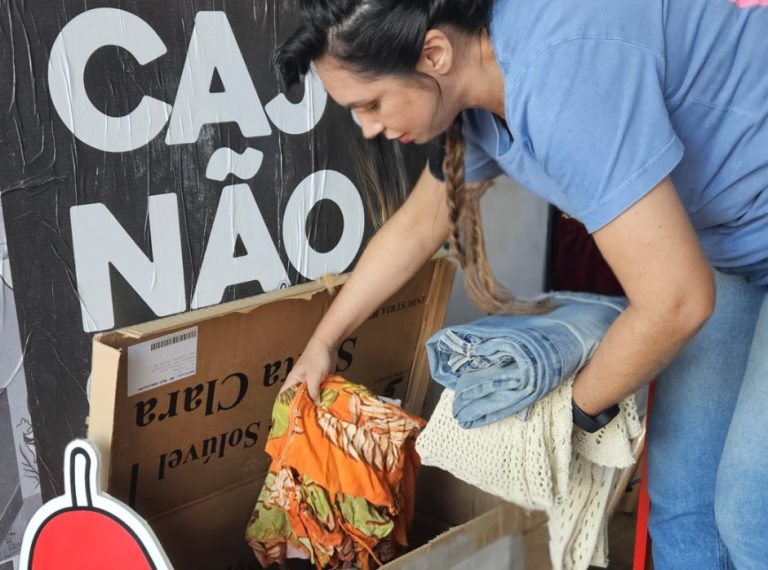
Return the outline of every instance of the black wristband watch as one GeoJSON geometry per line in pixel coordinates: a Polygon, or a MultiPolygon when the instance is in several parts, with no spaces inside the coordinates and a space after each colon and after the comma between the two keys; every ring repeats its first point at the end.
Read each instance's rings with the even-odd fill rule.
{"type": "Polygon", "coordinates": [[[618,415],[620,410],[617,403],[595,416],[590,415],[585,412],[572,400],[572,407],[573,423],[580,428],[589,433],[594,433],[605,426],[618,415]]]}

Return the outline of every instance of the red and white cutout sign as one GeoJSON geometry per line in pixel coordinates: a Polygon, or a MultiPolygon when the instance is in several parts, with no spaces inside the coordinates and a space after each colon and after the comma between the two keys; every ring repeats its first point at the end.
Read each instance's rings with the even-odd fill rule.
{"type": "Polygon", "coordinates": [[[118,567],[122,570],[171,570],[172,566],[148,524],[132,509],[101,491],[99,484],[100,461],[98,451],[86,440],[75,440],[68,445],[65,455],[65,494],[44,504],[33,516],[25,532],[21,549],[19,569],[24,570],[101,570],[118,567]]]}

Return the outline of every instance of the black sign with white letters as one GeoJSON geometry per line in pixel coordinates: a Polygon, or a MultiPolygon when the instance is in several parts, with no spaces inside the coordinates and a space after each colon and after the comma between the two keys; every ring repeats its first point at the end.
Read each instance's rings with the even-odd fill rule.
{"type": "Polygon", "coordinates": [[[85,435],[91,334],[284,287],[351,269],[371,231],[350,151],[359,139],[359,130],[346,111],[332,103],[314,73],[289,93],[283,93],[269,63],[273,47],[296,25],[296,0],[89,1],[7,0],[0,21],[0,186],[42,489],[45,499],[62,493],[61,458],[68,441],[85,435]]]}

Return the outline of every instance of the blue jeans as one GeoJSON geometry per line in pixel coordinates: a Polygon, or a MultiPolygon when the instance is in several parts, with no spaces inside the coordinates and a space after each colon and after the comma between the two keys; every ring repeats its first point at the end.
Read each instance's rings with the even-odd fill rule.
{"type": "Polygon", "coordinates": [[[715,314],[659,378],[648,430],[649,488],[651,499],[650,529],[656,570],[762,570],[768,567],[768,289],[763,283],[764,279],[723,274],[716,274],[717,300],[715,314]]]}
{"type": "Polygon", "coordinates": [[[555,293],[550,296],[560,307],[548,314],[539,316],[493,316],[463,325],[451,327],[438,332],[427,341],[427,351],[432,377],[439,383],[454,391],[453,415],[463,428],[480,427],[516,414],[520,419],[526,419],[529,406],[546,395],[563,381],[573,376],[587,361],[609,327],[626,306],[626,299],[581,293],[555,293]]]}

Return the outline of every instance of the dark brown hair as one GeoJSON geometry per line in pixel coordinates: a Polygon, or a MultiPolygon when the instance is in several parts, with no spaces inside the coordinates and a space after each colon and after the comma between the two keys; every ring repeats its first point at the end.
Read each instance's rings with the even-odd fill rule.
{"type": "MultiPolygon", "coordinates": [[[[371,76],[393,75],[407,78],[421,75],[416,70],[427,31],[440,26],[451,26],[468,35],[478,35],[488,30],[494,0],[300,0],[301,21],[297,29],[273,54],[273,64],[286,84],[293,84],[309,71],[312,61],[329,54],[358,73],[371,76]]],[[[452,252],[464,270],[466,288],[471,300],[488,313],[530,314],[550,311],[549,304],[518,300],[494,277],[487,260],[479,200],[491,183],[466,184],[464,173],[465,144],[459,115],[446,135],[444,171],[450,215],[450,244],[452,252]]],[[[396,144],[380,137],[364,144],[365,153],[361,158],[363,184],[375,191],[366,194],[369,206],[375,201],[377,207],[370,209],[381,213],[380,224],[396,210],[408,192],[402,153],[396,144]]]]}

